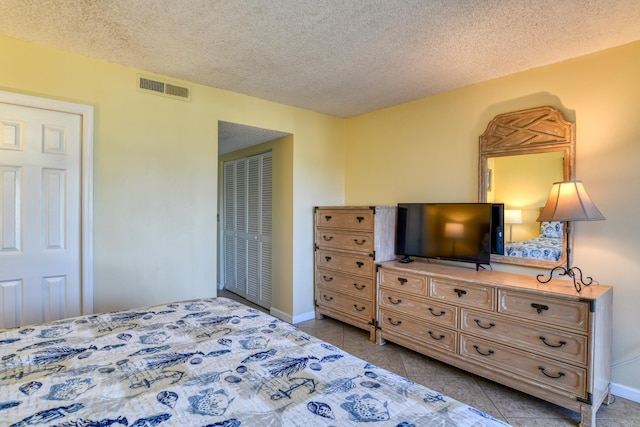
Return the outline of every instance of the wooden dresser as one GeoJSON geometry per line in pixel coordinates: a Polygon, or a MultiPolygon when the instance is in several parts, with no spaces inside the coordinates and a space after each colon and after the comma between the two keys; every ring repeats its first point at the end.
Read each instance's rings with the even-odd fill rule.
{"type": "Polygon", "coordinates": [[[376,262],[394,259],[395,220],[396,206],[377,206],[375,207],[316,207],[315,212],[315,289],[316,317],[321,319],[325,315],[369,331],[371,340],[375,341],[376,289],[376,262]]]}
{"type": "Polygon", "coordinates": [[[378,265],[378,342],[391,341],[465,370],[580,413],[583,426],[595,426],[595,413],[602,403],[608,403],[610,396],[611,338],[612,332],[612,287],[601,285],[586,287],[578,294],[570,281],[555,279],[548,284],[541,284],[532,276],[466,268],[417,261],[407,264],[392,261],[378,265]]]}

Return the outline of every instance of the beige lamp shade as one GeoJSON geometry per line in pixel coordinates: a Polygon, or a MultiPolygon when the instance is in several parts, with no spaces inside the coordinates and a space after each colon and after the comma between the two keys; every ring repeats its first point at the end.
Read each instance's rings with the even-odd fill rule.
{"type": "Polygon", "coordinates": [[[504,212],[504,223],[509,224],[522,224],[522,211],[518,209],[505,209],[504,212]]]}
{"type": "Polygon", "coordinates": [[[568,181],[555,182],[552,187],[549,197],[537,221],[583,221],[604,220],[604,217],[591,200],[586,191],[581,181],[577,180],[572,180],[568,181]]]}

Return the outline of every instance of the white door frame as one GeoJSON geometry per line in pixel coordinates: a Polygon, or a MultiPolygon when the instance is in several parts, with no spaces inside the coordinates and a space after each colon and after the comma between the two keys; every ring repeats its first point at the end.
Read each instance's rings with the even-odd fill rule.
{"type": "Polygon", "coordinates": [[[92,106],[8,92],[0,91],[0,103],[50,110],[80,115],[82,128],[81,133],[81,216],[81,258],[80,262],[81,270],[81,314],[93,314],[93,308],[93,221],[93,144],[94,122],[94,107],[92,106]]]}

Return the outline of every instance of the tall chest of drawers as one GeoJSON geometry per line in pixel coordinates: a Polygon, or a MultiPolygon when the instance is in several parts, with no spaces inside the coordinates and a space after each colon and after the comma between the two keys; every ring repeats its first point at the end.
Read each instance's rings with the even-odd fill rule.
{"type": "Polygon", "coordinates": [[[352,207],[315,207],[315,289],[316,317],[321,318],[325,315],[369,331],[371,340],[375,342],[376,284],[376,263],[394,259],[395,220],[396,206],[352,207]]]}
{"type": "Polygon", "coordinates": [[[377,338],[379,343],[389,340],[444,362],[580,413],[583,426],[595,426],[595,413],[602,403],[608,403],[610,396],[610,381],[612,318],[612,287],[601,285],[584,288],[581,293],[576,292],[572,282],[557,279],[548,284],[541,284],[532,276],[447,266],[416,261],[407,265],[394,261],[378,265],[378,327],[377,338]]]}

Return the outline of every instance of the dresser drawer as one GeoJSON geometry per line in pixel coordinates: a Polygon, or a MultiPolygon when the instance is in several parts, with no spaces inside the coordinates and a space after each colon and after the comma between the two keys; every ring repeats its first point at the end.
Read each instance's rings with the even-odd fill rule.
{"type": "Polygon", "coordinates": [[[321,249],[316,249],[316,268],[331,269],[363,276],[373,277],[374,267],[374,261],[371,256],[364,254],[351,253],[334,251],[321,249]]]}
{"type": "Polygon", "coordinates": [[[586,398],[587,378],[586,369],[555,361],[489,341],[461,334],[460,339],[460,352],[461,356],[475,360],[489,366],[523,376],[540,383],[563,390],[581,398],[586,398]]]}
{"type": "Polygon", "coordinates": [[[374,297],[374,292],[375,288],[372,278],[359,277],[346,275],[335,271],[322,269],[316,269],[316,285],[331,291],[335,291],[351,295],[367,301],[372,301],[374,297]]]}
{"type": "Polygon", "coordinates": [[[440,303],[421,298],[412,297],[405,294],[401,294],[388,289],[380,288],[378,304],[381,308],[391,310],[419,318],[445,326],[453,328],[457,327],[457,308],[440,303]]]}
{"type": "Polygon", "coordinates": [[[370,209],[318,209],[316,213],[316,227],[324,227],[355,230],[370,231],[374,231],[374,211],[370,209]]]}
{"type": "Polygon", "coordinates": [[[316,231],[315,242],[318,247],[329,248],[334,248],[369,253],[374,253],[374,248],[373,233],[367,232],[346,231],[321,228],[317,228],[316,231]]]}
{"type": "Polygon", "coordinates": [[[405,336],[415,341],[419,341],[426,345],[436,347],[454,353],[456,352],[457,340],[457,332],[437,325],[426,322],[420,322],[398,313],[381,309],[379,320],[381,329],[383,334],[395,334],[405,336]]]}
{"type": "Polygon", "coordinates": [[[586,365],[588,348],[586,336],[542,327],[525,323],[486,313],[477,312],[462,308],[461,313],[461,324],[460,329],[474,335],[481,336],[526,350],[575,363],[586,365]]]}
{"type": "Polygon", "coordinates": [[[353,317],[359,318],[361,321],[371,322],[374,316],[373,302],[361,300],[357,298],[350,298],[342,294],[331,291],[324,288],[318,288],[317,304],[323,307],[342,312],[353,317]]]}
{"type": "Polygon", "coordinates": [[[395,289],[421,296],[427,296],[426,287],[426,277],[417,275],[408,274],[401,272],[389,271],[384,268],[380,270],[379,281],[380,286],[392,289],[395,289]]]}
{"type": "Polygon", "coordinates": [[[430,280],[429,291],[429,296],[433,298],[448,302],[452,304],[489,310],[493,310],[495,288],[479,284],[475,284],[451,281],[432,277],[430,280]]]}
{"type": "Polygon", "coordinates": [[[542,323],[547,323],[554,326],[565,327],[582,331],[587,331],[589,327],[589,309],[590,305],[588,302],[568,300],[524,293],[504,289],[500,289],[498,293],[498,311],[507,314],[531,320],[542,323]]]}

